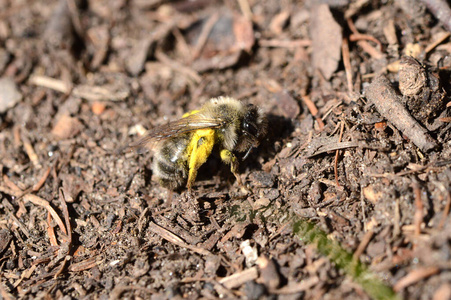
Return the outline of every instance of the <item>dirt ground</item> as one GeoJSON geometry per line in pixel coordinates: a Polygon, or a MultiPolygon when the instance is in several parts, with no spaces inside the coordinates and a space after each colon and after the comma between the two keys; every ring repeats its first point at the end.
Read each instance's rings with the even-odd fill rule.
{"type": "Polygon", "coordinates": [[[450,218],[451,146],[450,141],[451,15],[438,4],[449,5],[449,1],[291,1],[269,1],[59,0],[0,0],[0,298],[91,299],[241,298],[246,299],[451,299],[451,225],[450,218]],[[259,147],[240,163],[239,173],[249,192],[245,191],[215,152],[201,168],[191,196],[185,190],[169,191],[156,183],[152,169],[153,151],[128,151],[127,145],[137,141],[147,130],[176,119],[217,96],[229,96],[259,106],[267,115],[270,130],[259,147]],[[297,230],[295,224],[310,226],[308,231],[297,230]]]}

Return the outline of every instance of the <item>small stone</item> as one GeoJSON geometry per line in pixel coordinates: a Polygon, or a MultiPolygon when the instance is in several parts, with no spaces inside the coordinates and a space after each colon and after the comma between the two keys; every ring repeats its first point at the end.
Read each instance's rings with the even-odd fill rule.
{"type": "Polygon", "coordinates": [[[106,104],[104,102],[96,101],[92,103],[91,108],[92,112],[97,115],[101,115],[104,111],[106,107],[106,104]]]}

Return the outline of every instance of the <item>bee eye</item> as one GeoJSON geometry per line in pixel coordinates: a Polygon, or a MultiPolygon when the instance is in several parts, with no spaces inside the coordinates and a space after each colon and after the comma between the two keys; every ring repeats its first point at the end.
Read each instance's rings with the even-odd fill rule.
{"type": "Polygon", "coordinates": [[[256,137],[258,133],[258,129],[256,124],[257,116],[257,112],[256,108],[252,105],[249,105],[249,109],[244,118],[242,124],[243,131],[248,134],[252,136],[256,137]]]}
{"type": "Polygon", "coordinates": [[[258,132],[257,128],[256,128],[255,124],[251,123],[244,122],[243,127],[244,131],[253,136],[256,136],[258,132]]]}

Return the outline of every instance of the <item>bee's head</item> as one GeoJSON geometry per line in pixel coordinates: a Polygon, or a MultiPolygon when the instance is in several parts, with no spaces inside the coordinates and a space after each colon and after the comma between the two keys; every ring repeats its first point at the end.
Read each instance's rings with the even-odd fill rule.
{"type": "Polygon", "coordinates": [[[267,130],[267,120],[265,116],[262,111],[252,104],[248,104],[247,109],[241,124],[241,133],[236,146],[236,150],[240,152],[246,152],[242,160],[246,159],[253,147],[258,147],[261,139],[266,134],[267,130]]]}

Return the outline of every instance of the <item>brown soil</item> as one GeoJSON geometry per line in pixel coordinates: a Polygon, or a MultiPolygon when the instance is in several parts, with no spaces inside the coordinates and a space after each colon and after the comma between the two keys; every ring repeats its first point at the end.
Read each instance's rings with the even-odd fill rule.
{"type": "Polygon", "coordinates": [[[368,267],[371,272],[404,299],[451,299],[451,235],[450,208],[451,156],[449,104],[451,69],[451,42],[446,27],[426,4],[430,1],[322,1],[253,1],[180,1],[0,0],[0,298],[57,298],[76,299],[153,298],[334,299],[370,299],[368,291],[313,244],[293,234],[292,219],[309,220],[368,267]],[[140,153],[121,150],[138,140],[143,131],[168,122],[222,94],[255,104],[267,113],[270,131],[262,143],[240,166],[241,178],[251,192],[246,194],[226,165],[214,154],[201,169],[192,193],[162,189],[151,175],[152,151],[140,153]]]}

